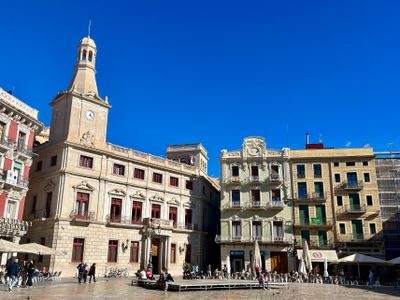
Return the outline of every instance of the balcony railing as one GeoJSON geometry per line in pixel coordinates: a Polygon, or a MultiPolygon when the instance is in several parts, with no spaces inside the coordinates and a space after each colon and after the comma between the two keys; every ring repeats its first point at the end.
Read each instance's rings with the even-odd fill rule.
{"type": "Polygon", "coordinates": [[[0,145],[4,147],[9,149],[13,148],[14,144],[14,141],[11,139],[7,137],[9,136],[3,135],[4,136],[0,137],[0,145]]]}
{"type": "Polygon", "coordinates": [[[6,235],[20,236],[24,235],[28,229],[29,226],[31,226],[31,222],[18,220],[19,219],[5,218],[0,218],[0,235],[8,236],[6,235]]]}
{"type": "Polygon", "coordinates": [[[240,177],[238,176],[231,176],[228,181],[229,183],[234,184],[240,184],[240,177]]]}
{"type": "Polygon", "coordinates": [[[232,236],[232,241],[241,241],[242,240],[242,236],[232,236]]]}
{"type": "Polygon", "coordinates": [[[48,217],[48,214],[46,209],[38,209],[40,210],[35,210],[32,215],[32,218],[35,219],[39,219],[48,217]]]}
{"type": "Polygon", "coordinates": [[[333,220],[331,219],[323,218],[311,217],[313,218],[305,219],[299,219],[295,220],[295,225],[298,226],[317,226],[315,227],[322,226],[333,226],[333,220]]]}
{"type": "Polygon", "coordinates": [[[146,225],[150,227],[160,227],[160,228],[164,227],[169,228],[173,228],[174,226],[174,221],[172,220],[163,219],[153,218],[144,218],[143,221],[143,225],[146,225]]]}
{"type": "Polygon", "coordinates": [[[280,199],[272,199],[272,201],[268,203],[268,208],[275,209],[283,209],[285,206],[284,202],[279,198],[280,199]]]}
{"type": "Polygon", "coordinates": [[[356,180],[352,181],[345,181],[340,184],[335,188],[337,189],[354,190],[359,190],[363,188],[363,181],[359,180],[356,180]]]}
{"type": "Polygon", "coordinates": [[[327,194],[323,192],[314,192],[310,194],[310,199],[315,200],[326,200],[327,198],[327,194]]]}
{"type": "Polygon", "coordinates": [[[305,178],[305,173],[297,173],[297,178],[305,178]]]}
{"type": "Polygon", "coordinates": [[[326,240],[321,240],[323,241],[317,240],[313,240],[309,241],[309,244],[312,249],[330,249],[334,248],[334,244],[332,240],[328,239],[326,240]]]}
{"type": "Polygon", "coordinates": [[[366,207],[365,205],[361,205],[357,204],[358,205],[346,205],[339,209],[338,212],[339,213],[344,214],[342,213],[353,214],[362,214],[366,212],[366,207]]]}
{"type": "Polygon", "coordinates": [[[29,184],[29,178],[27,177],[21,176],[9,178],[7,178],[7,171],[9,170],[0,169],[0,181],[2,181],[9,185],[19,188],[27,188],[29,184]]]}
{"type": "Polygon", "coordinates": [[[294,200],[298,202],[311,201],[309,202],[316,201],[325,201],[327,198],[327,194],[326,192],[322,193],[318,192],[315,192],[311,193],[295,193],[294,196],[294,200]]]}
{"type": "Polygon", "coordinates": [[[254,208],[261,208],[261,201],[257,200],[259,201],[251,201],[251,207],[254,208]]]}
{"type": "Polygon", "coordinates": [[[280,175],[278,174],[271,174],[268,178],[268,179],[270,182],[274,182],[278,183],[282,181],[282,179],[280,175]]]}
{"type": "Polygon", "coordinates": [[[26,155],[27,156],[31,157],[33,153],[32,151],[32,147],[28,147],[28,146],[21,143],[19,143],[18,145],[17,143],[16,150],[19,152],[26,155]]]}
{"type": "Polygon", "coordinates": [[[95,219],[95,212],[93,211],[84,212],[80,211],[72,210],[70,214],[70,218],[77,221],[94,221],[95,219]]]}
{"type": "Polygon", "coordinates": [[[250,176],[250,183],[260,183],[260,177],[258,176],[250,176]]]}
{"type": "Polygon", "coordinates": [[[252,236],[248,237],[238,236],[226,236],[216,235],[215,240],[215,242],[219,242],[238,243],[243,243],[252,244],[256,240],[263,243],[273,243],[271,244],[278,243],[282,243],[287,244],[292,242],[292,240],[293,239],[282,236],[275,237],[273,238],[267,239],[260,235],[252,236]]]}
{"type": "Polygon", "coordinates": [[[240,201],[232,201],[230,204],[230,208],[241,208],[241,204],[240,201]]]}

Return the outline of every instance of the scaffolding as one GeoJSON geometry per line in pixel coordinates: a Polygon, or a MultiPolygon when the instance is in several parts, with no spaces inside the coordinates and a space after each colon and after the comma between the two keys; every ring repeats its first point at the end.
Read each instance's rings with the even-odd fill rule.
{"type": "Polygon", "coordinates": [[[391,259],[399,256],[400,250],[400,152],[377,152],[375,161],[376,165],[376,171],[379,197],[381,210],[381,214],[383,225],[383,232],[385,244],[386,259],[391,259]]]}

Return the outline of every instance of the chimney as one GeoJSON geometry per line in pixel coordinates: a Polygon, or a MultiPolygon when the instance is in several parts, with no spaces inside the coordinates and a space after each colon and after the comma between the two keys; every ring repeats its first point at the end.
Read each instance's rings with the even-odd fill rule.
{"type": "Polygon", "coordinates": [[[309,133],[306,133],[306,145],[310,144],[309,143],[309,133]]]}

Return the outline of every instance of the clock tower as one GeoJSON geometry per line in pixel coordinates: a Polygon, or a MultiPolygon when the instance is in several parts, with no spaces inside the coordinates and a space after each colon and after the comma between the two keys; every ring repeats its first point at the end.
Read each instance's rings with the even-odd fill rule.
{"type": "Polygon", "coordinates": [[[99,96],[95,77],[96,71],[95,67],[96,59],[96,46],[94,41],[89,37],[85,37],[79,43],[74,75],[67,90],[58,94],[51,103],[53,109],[50,134],[49,143],[54,144],[66,141],[83,144],[90,147],[102,148],[106,146],[106,134],[109,105],[107,97],[103,99],[99,96]]]}

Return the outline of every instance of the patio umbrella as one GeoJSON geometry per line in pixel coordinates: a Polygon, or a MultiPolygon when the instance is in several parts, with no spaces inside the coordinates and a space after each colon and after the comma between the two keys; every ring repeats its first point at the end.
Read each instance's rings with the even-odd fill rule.
{"type": "Polygon", "coordinates": [[[358,273],[359,277],[361,277],[360,272],[360,264],[371,265],[388,265],[391,263],[384,260],[366,255],[360,254],[356,253],[358,254],[353,254],[342,258],[337,262],[342,263],[357,264],[358,268],[358,273]]]}
{"type": "Polygon", "coordinates": [[[23,250],[22,252],[40,255],[55,255],[56,253],[55,249],[50,248],[36,243],[27,243],[29,244],[24,244],[20,245],[23,250]]]}
{"type": "Polygon", "coordinates": [[[308,272],[311,272],[312,270],[312,266],[311,257],[309,249],[307,240],[304,240],[303,247],[303,257],[305,265],[306,268],[308,272]]]}
{"type": "Polygon", "coordinates": [[[257,266],[261,268],[262,264],[261,254],[260,251],[259,247],[258,242],[259,241],[255,240],[254,248],[254,252],[252,264],[252,265],[254,271],[257,266]]]}
{"type": "Polygon", "coordinates": [[[326,258],[325,257],[324,264],[324,270],[323,277],[329,277],[328,268],[328,262],[326,258]]]}
{"type": "Polygon", "coordinates": [[[229,255],[226,257],[226,262],[227,274],[228,278],[230,278],[231,268],[230,258],[229,255]]]}
{"type": "Polygon", "coordinates": [[[300,257],[300,260],[298,269],[298,273],[302,274],[306,274],[307,272],[306,270],[304,261],[303,257],[300,257]]]}
{"type": "Polygon", "coordinates": [[[23,249],[21,249],[21,245],[11,242],[6,240],[0,239],[0,252],[23,252],[23,249]]]}
{"type": "Polygon", "coordinates": [[[400,257],[396,257],[398,258],[395,258],[391,260],[387,261],[390,263],[395,265],[399,265],[400,263],[400,257]]]}

